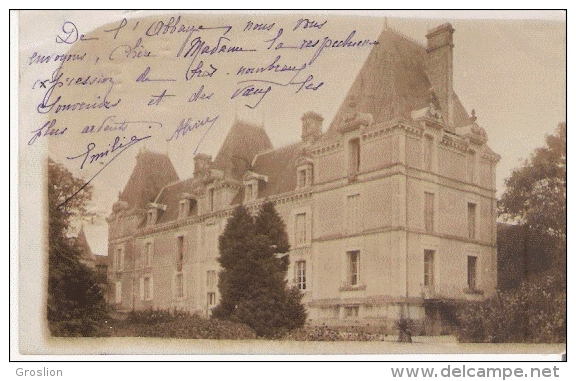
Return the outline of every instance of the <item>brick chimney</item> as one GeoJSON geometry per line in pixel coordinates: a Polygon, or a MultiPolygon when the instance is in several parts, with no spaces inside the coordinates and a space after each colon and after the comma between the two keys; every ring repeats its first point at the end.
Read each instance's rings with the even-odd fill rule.
{"type": "Polygon", "coordinates": [[[193,174],[194,178],[200,178],[205,176],[205,175],[210,169],[212,161],[210,156],[206,154],[199,153],[194,156],[194,172],[193,174]]]}
{"type": "Polygon", "coordinates": [[[301,118],[302,124],[302,138],[303,142],[310,143],[322,135],[322,123],[324,119],[320,114],[310,111],[304,114],[301,118]]]}
{"type": "Polygon", "coordinates": [[[454,96],[453,87],[453,36],[454,30],[450,23],[446,23],[429,31],[427,35],[427,42],[428,64],[427,70],[430,81],[435,93],[438,97],[444,120],[448,130],[454,132],[454,104],[453,100],[454,96]]]}

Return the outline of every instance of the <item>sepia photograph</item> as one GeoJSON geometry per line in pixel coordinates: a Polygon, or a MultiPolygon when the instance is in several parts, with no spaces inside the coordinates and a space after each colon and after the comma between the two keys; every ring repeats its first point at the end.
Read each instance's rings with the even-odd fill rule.
{"type": "Polygon", "coordinates": [[[17,265],[17,294],[18,350],[21,355],[104,354],[298,354],[449,355],[532,355],[557,360],[567,351],[566,15],[565,11],[273,11],[18,11],[18,125],[10,127],[18,136],[19,250],[10,257],[17,265]]]}

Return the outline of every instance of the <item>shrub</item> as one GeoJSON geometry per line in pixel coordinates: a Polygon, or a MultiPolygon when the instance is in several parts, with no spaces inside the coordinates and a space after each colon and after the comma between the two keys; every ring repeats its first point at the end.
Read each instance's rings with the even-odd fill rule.
{"type": "Polygon", "coordinates": [[[172,338],[195,339],[224,339],[228,340],[243,339],[255,339],[256,335],[254,331],[245,324],[215,319],[206,319],[197,315],[182,311],[156,310],[141,311],[131,312],[125,321],[114,321],[109,328],[109,336],[134,337],[157,337],[172,338]]]}
{"type": "Polygon", "coordinates": [[[459,325],[457,335],[460,342],[484,342],[491,343],[514,342],[536,342],[557,343],[566,341],[566,291],[558,288],[558,280],[555,276],[545,275],[530,283],[525,282],[517,289],[499,293],[495,296],[482,302],[470,302],[458,312],[459,325]]]}

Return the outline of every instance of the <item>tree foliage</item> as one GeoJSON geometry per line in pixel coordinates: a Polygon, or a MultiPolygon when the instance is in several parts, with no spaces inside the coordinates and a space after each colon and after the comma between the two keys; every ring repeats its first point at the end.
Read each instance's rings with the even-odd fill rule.
{"type": "Polygon", "coordinates": [[[102,322],[106,316],[106,306],[99,286],[95,280],[95,276],[91,270],[80,263],[80,251],[74,238],[69,237],[73,217],[86,213],[86,203],[91,199],[92,186],[85,186],[82,180],[74,177],[70,172],[61,165],[49,159],[48,164],[48,205],[49,225],[48,229],[49,257],[49,268],[47,314],[50,331],[55,336],[89,336],[96,333],[98,324],[102,322]]]}
{"type": "Polygon", "coordinates": [[[566,240],[566,123],[560,123],[557,127],[555,134],[546,136],[546,146],[536,149],[522,167],[514,170],[512,174],[506,181],[506,190],[501,199],[499,205],[501,215],[506,219],[518,220],[533,229],[545,232],[554,237],[566,240]]]}
{"type": "Polygon", "coordinates": [[[480,303],[472,303],[460,314],[461,322],[459,337],[463,341],[504,342],[565,342],[566,336],[566,122],[557,126],[555,134],[546,136],[546,145],[535,150],[527,161],[506,180],[506,190],[499,202],[500,217],[505,221],[518,223],[522,226],[499,227],[498,235],[499,271],[504,272],[499,278],[500,294],[480,303]],[[522,276],[505,274],[522,271],[522,276]]]}
{"type": "Polygon", "coordinates": [[[286,279],[289,264],[288,255],[280,255],[288,252],[290,248],[285,226],[272,203],[265,203],[254,219],[242,205],[237,208],[219,239],[220,263],[222,267],[218,285],[221,296],[220,304],[213,310],[213,317],[245,323],[254,329],[259,336],[275,337],[289,330],[302,326],[307,316],[301,302],[302,296],[298,289],[289,288],[286,279]]]}
{"type": "Polygon", "coordinates": [[[459,325],[457,331],[457,335],[460,342],[479,342],[494,343],[515,342],[538,343],[559,343],[566,342],[567,325],[566,312],[566,290],[553,275],[544,275],[530,282],[525,281],[518,288],[501,292],[489,299],[479,302],[467,302],[460,310],[458,315],[459,325]]]}

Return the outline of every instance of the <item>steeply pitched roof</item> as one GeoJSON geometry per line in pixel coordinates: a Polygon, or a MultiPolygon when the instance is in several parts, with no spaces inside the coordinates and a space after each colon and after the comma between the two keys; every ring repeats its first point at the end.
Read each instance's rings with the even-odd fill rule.
{"type": "Polygon", "coordinates": [[[268,136],[262,127],[239,121],[236,121],[233,125],[226,138],[214,161],[213,168],[222,170],[227,177],[241,181],[242,177],[249,168],[256,154],[272,148],[272,145],[268,136]]]}
{"type": "Polygon", "coordinates": [[[268,181],[263,187],[259,187],[258,193],[258,197],[266,197],[292,191],[296,189],[297,181],[296,170],[298,157],[300,157],[302,152],[302,143],[295,143],[275,150],[266,152],[258,155],[255,160],[253,171],[257,173],[268,177],[268,181]]]}
{"type": "Polygon", "coordinates": [[[157,219],[157,223],[161,223],[177,219],[181,193],[193,193],[195,188],[200,185],[201,181],[193,178],[188,179],[169,184],[162,189],[155,202],[158,204],[166,205],[167,207],[165,211],[160,211],[157,219]]]}
{"type": "Polygon", "coordinates": [[[81,226],[80,230],[76,238],[76,242],[81,252],[81,256],[80,259],[87,261],[95,261],[95,258],[93,253],[91,249],[85,234],[83,226],[81,226]]]}
{"type": "Polygon", "coordinates": [[[119,197],[119,201],[124,201],[128,203],[128,209],[137,208],[146,209],[149,202],[153,202],[162,188],[167,184],[178,180],[178,176],[168,156],[165,154],[158,153],[147,150],[143,150],[138,155],[135,167],[124,189],[119,197]]]}
{"type": "MultiPolygon", "coordinates": [[[[386,122],[398,118],[409,119],[411,111],[423,108],[429,104],[430,98],[430,89],[436,86],[431,82],[426,72],[427,54],[425,47],[390,29],[386,29],[381,34],[356,78],[339,110],[330,125],[326,136],[331,137],[342,124],[346,117],[350,114],[356,112],[372,114],[374,123],[386,122]]],[[[469,116],[456,95],[454,101],[454,114],[455,128],[469,123],[469,116]]]]}

